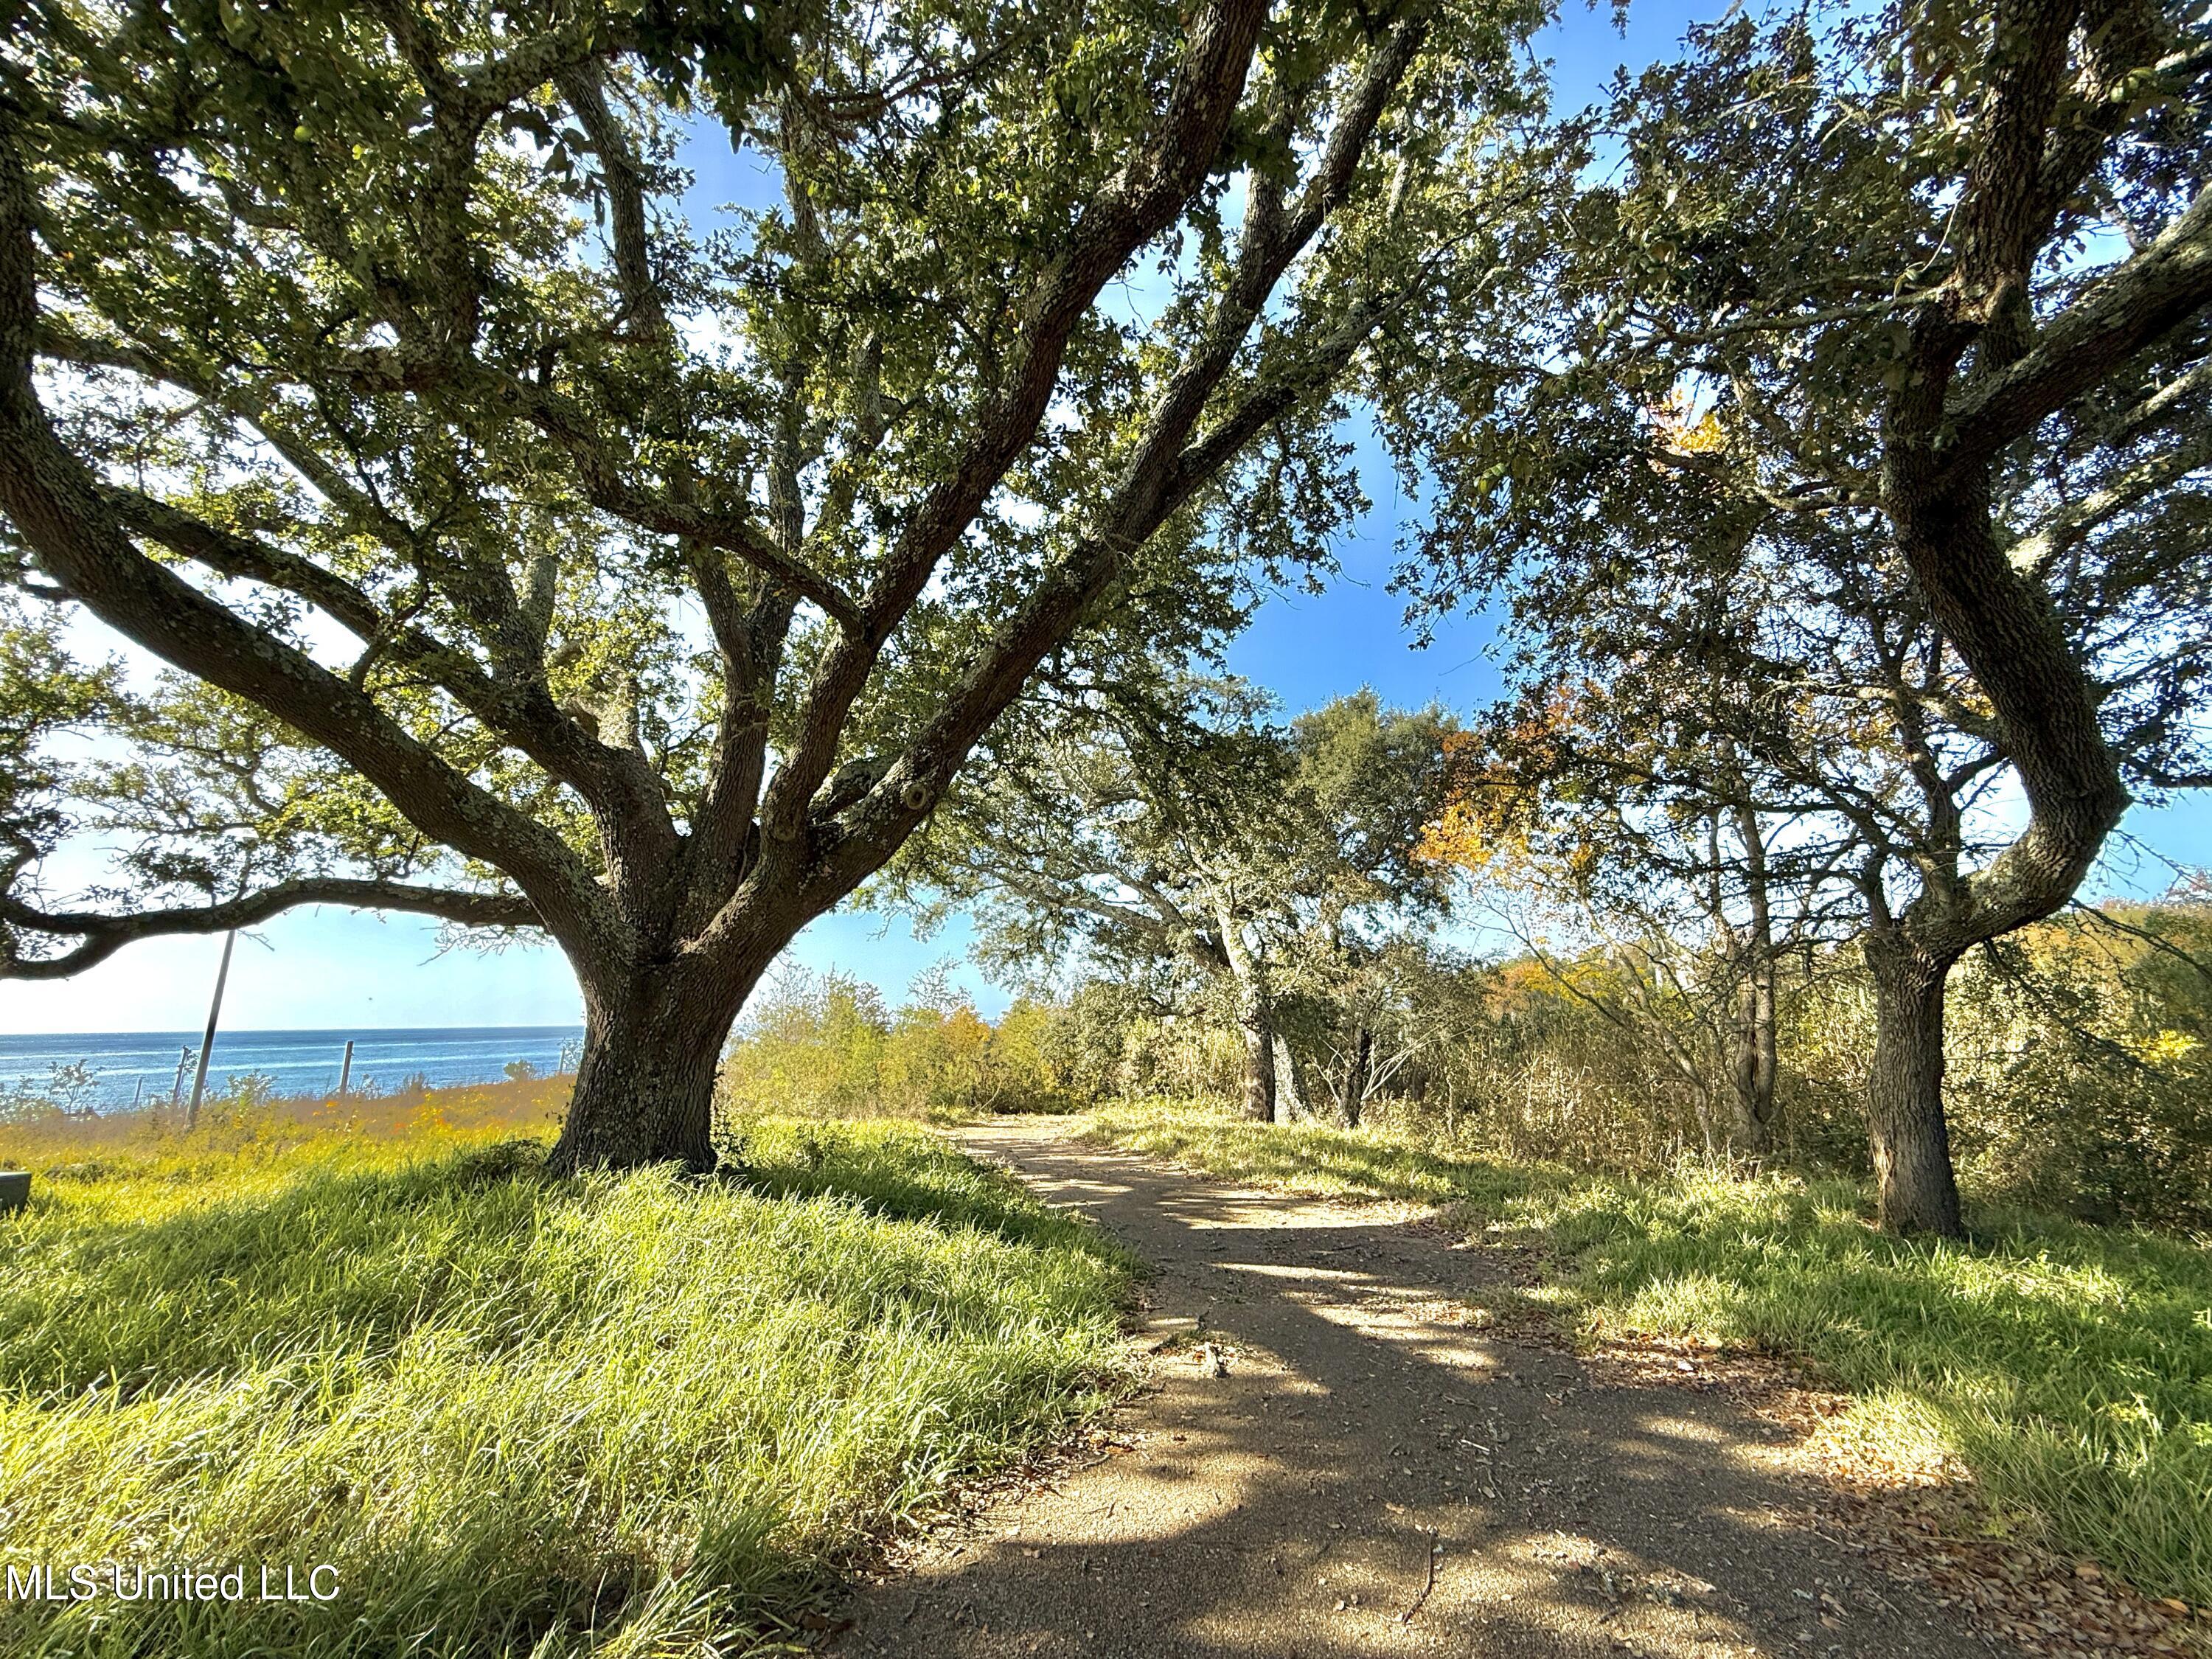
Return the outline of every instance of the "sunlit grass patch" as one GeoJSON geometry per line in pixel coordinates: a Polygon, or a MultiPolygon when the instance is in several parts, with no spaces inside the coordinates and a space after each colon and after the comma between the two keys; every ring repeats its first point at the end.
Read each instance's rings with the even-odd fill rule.
{"type": "Polygon", "coordinates": [[[743,1176],[692,1182],[664,1170],[562,1182],[544,1177],[535,1143],[460,1146],[326,1139],[216,1171],[161,1149],[118,1156],[109,1174],[46,1180],[30,1212],[0,1224],[0,1549],[9,1562],[337,1565],[343,1592],[333,1603],[0,1605],[0,1649],[33,1653],[672,1655],[743,1650],[790,1627],[840,1558],[869,1537],[926,1520],[958,1480],[1011,1459],[1097,1404],[1114,1374],[1127,1262],[1094,1236],[920,1132],[883,1125],[757,1124],[744,1132],[743,1176]]]}
{"type": "Polygon", "coordinates": [[[276,1159],[289,1166],[298,1155],[315,1146],[352,1162],[376,1155],[378,1143],[399,1158],[419,1158],[427,1152],[556,1133],[574,1080],[569,1075],[527,1075],[506,1081],[337,1095],[276,1096],[263,1077],[234,1076],[205,1102],[192,1130],[185,1130],[185,1113],[167,1103],[111,1112],[72,1113],[52,1105],[9,1102],[0,1114],[0,1166],[27,1168],[64,1182],[120,1179],[128,1176],[234,1187],[256,1165],[276,1159]]]}
{"type": "Polygon", "coordinates": [[[1315,1196],[1354,1200],[1392,1200],[1489,1206],[1519,1198],[1536,1188],[1565,1184],[1565,1171],[1548,1166],[1510,1164],[1475,1154],[1432,1150],[1375,1131],[1348,1132],[1312,1124],[1263,1125],[1203,1103],[1176,1108],[1142,1103],[1110,1104],[1087,1115],[1082,1133],[1086,1139],[1181,1162],[1218,1177],[1256,1181],[1315,1196]]]}
{"type": "Polygon", "coordinates": [[[1994,1524],[2032,1527],[2056,1548],[2092,1555],[2152,1593],[2212,1604],[2212,1255],[2198,1242],[1988,1206],[1971,1209],[1969,1242],[1932,1243],[1887,1237],[1870,1226],[1871,1195],[1858,1184],[1772,1173],[1750,1177],[1692,1166],[1661,1178],[1570,1176],[1402,1143],[1381,1132],[1253,1125],[1214,1112],[1121,1107],[1095,1115],[1092,1134],[1230,1178],[1273,1181],[1297,1190],[1469,1206],[1507,1230],[1540,1237],[1553,1267],[1551,1302],[1585,1339],[1674,1336],[1794,1356],[1855,1396],[1839,1434],[1941,1449],[1971,1471],[1994,1524]]]}
{"type": "Polygon", "coordinates": [[[1567,1264],[1570,1286],[1586,1328],[1692,1336],[1801,1355],[1861,1401],[1854,1411],[1878,1418],[1906,1402],[1922,1411],[1997,1512],[2034,1516],[2056,1546],[2092,1554],[2153,1592],[2212,1602],[2212,1255],[2193,1243],[2013,1212],[1975,1212],[1972,1241],[1935,1244],[1887,1238],[1865,1224],[1863,1194],[1837,1183],[1803,1188],[1780,1177],[1731,1182],[1702,1176],[1668,1182],[1587,1184],[1543,1206],[1540,1218],[1567,1264]]]}

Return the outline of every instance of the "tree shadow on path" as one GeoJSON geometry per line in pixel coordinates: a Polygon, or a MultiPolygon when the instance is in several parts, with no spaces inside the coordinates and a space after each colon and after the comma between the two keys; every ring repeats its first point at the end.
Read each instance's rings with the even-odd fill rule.
{"type": "Polygon", "coordinates": [[[1055,1123],[1030,1120],[964,1132],[968,1150],[1013,1165],[1048,1201],[1090,1214],[1160,1270],[1149,1297],[1158,1385],[1123,1419],[1136,1443],[928,1546],[905,1570],[862,1590],[839,1655],[1120,1659],[1330,1659],[1401,1654],[1473,1656],[1965,1656],[2011,1651],[1808,1526],[1786,1435],[1715,1393],[1597,1386],[1572,1357],[1503,1340],[1486,1322],[1506,1286],[1494,1257],[1404,1224],[1413,1213],[1219,1186],[1133,1156],[1079,1146],[1055,1123]]]}

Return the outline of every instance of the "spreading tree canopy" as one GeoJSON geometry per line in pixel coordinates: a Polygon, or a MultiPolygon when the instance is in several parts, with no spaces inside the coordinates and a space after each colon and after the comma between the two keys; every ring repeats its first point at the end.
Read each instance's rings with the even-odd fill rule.
{"type": "Polygon", "coordinates": [[[1465,240],[1481,204],[1438,181],[1490,109],[1510,108],[1527,4],[1167,3],[725,5],[721,0],[550,0],[526,6],[33,0],[0,54],[0,504],[10,587],[1,972],[65,975],[148,935],[246,926],[301,903],[344,903],[550,935],[578,973],[589,1033],[558,1164],[708,1160],[711,1073],[733,1015],[783,945],[892,857],[1042,665],[1066,684],[1106,681],[1138,653],[1188,647],[1234,617],[1241,563],[1310,560],[1352,503],[1334,400],[1366,347],[1419,304],[1438,247],[1465,240]],[[779,206],[702,220],[678,156],[685,137],[726,142],[781,191],[779,206]],[[123,868],[90,893],[66,892],[48,872],[72,834],[115,849],[123,868]],[[89,619],[136,649],[109,665],[96,641],[89,619]]]}
{"type": "Polygon", "coordinates": [[[1093,708],[1070,711],[1008,766],[981,768],[893,866],[896,884],[933,920],[956,903],[974,908],[986,965],[1021,983],[1073,964],[1125,981],[1193,980],[1232,1007],[1243,1042],[1243,1109],[1259,1121],[1276,1119],[1285,1048],[1278,1012],[1282,995],[1338,978],[1396,931],[1443,910],[1449,872],[1419,856],[1427,827],[1444,805],[1446,718],[1436,710],[1390,710],[1366,690],[1279,725],[1268,701],[1242,680],[1172,676],[1152,686],[1127,680],[1093,708]]]}
{"type": "Polygon", "coordinates": [[[1846,20],[1739,18],[1692,32],[1686,55],[1620,86],[1610,106],[1564,127],[1550,153],[1555,191],[1509,238],[1512,258],[1471,260],[1396,383],[1397,433],[1443,486],[1411,578],[1439,604],[1488,586],[1514,591],[1534,676],[1622,678],[1632,720],[1718,672],[1729,692],[1705,731],[1704,771],[1673,793],[1727,806],[1721,739],[1773,764],[1761,801],[1839,819],[1868,921],[1863,942],[1881,1013],[1868,1098],[1883,1218],[1899,1228],[1959,1231],[1942,1103],[1943,981],[1965,951],[2053,912],[2074,895],[2136,788],[2206,783],[2202,664],[2212,342],[2212,53],[2198,10],[2151,0],[2003,0],[1991,9],[1904,0],[1846,20]],[[1989,846],[1960,829],[1960,803],[2002,775],[2024,808],[1989,846]]]}

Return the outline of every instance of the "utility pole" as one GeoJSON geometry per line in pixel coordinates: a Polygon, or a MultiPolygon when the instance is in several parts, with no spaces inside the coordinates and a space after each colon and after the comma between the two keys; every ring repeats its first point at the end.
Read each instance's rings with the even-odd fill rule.
{"type": "Polygon", "coordinates": [[[208,1073],[211,1047],[216,1035],[222,998],[236,936],[236,929],[227,933],[217,977],[196,1070],[193,1089],[185,1126],[188,1133],[196,1127],[198,1114],[202,1103],[208,1073]]]}

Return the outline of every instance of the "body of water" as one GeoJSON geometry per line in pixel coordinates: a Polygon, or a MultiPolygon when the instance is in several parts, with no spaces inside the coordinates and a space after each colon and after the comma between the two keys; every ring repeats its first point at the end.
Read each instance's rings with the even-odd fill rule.
{"type": "MultiPolygon", "coordinates": [[[[209,1075],[210,1093],[221,1092],[232,1077],[257,1073],[271,1079],[276,1094],[303,1096],[336,1089],[347,1040],[356,1043],[350,1085],[391,1091],[418,1074],[434,1087],[501,1080],[508,1064],[521,1060],[548,1073],[575,1060],[583,1027],[571,1026],[329,1030],[219,1031],[212,1048],[209,1075]]],[[[0,1089],[45,1083],[56,1066],[84,1065],[97,1080],[89,1103],[107,1109],[168,1098],[175,1084],[180,1050],[197,1052],[200,1032],[0,1035],[0,1089]]],[[[189,1095],[193,1071],[186,1066],[183,1087],[189,1095]]]]}

